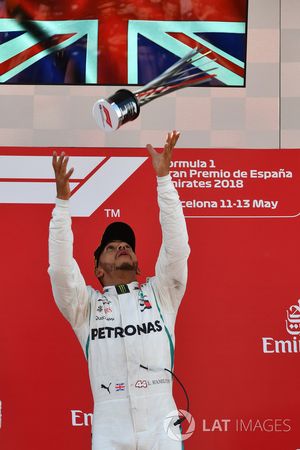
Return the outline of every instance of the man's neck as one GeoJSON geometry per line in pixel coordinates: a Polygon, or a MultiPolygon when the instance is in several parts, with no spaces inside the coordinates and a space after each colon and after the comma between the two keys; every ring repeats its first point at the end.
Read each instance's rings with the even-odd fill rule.
{"type": "Polygon", "coordinates": [[[116,270],[113,274],[107,275],[105,275],[103,280],[102,280],[104,288],[106,286],[114,286],[122,284],[129,284],[135,281],[137,281],[136,273],[132,271],[116,270]]]}

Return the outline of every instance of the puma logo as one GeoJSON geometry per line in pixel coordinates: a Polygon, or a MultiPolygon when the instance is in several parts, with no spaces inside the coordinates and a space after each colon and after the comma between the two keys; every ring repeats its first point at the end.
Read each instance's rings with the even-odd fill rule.
{"type": "Polygon", "coordinates": [[[110,390],[111,382],[108,387],[103,384],[101,384],[101,388],[104,389],[106,389],[109,393],[110,395],[110,390]]]}

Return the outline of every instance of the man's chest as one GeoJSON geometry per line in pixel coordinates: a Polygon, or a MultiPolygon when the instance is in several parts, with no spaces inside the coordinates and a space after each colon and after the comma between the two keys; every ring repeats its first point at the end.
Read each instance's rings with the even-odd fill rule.
{"type": "Polygon", "coordinates": [[[158,307],[156,299],[154,295],[146,289],[137,289],[130,292],[122,291],[122,285],[119,290],[114,293],[105,293],[93,299],[91,303],[90,326],[90,340],[119,339],[136,336],[149,335],[162,332],[163,328],[162,317],[158,307]]]}

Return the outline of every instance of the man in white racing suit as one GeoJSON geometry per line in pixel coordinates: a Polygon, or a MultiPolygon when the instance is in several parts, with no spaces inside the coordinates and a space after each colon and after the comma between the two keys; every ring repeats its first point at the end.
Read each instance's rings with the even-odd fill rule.
{"type": "Polygon", "coordinates": [[[188,237],[180,200],[169,173],[173,149],[179,137],[179,132],[168,133],[167,141],[162,152],[156,151],[151,145],[147,145],[157,177],[158,200],[162,233],[162,244],[155,269],[155,275],[140,286],[136,278],[139,272],[135,250],[135,238],[132,229],[126,224],[119,222],[109,225],[95,254],[95,273],[103,287],[103,293],[87,286],[73,257],[73,239],[69,209],[70,188],[68,183],[74,169],[67,170],[68,157],[62,153],[59,158],[54,152],[53,160],[57,189],[57,198],[50,225],[49,250],[49,269],[54,297],[59,309],[71,325],[79,340],[87,359],[94,402],[94,410],[92,430],[92,450],[182,450],[182,442],[171,439],[164,429],[164,420],[168,414],[177,409],[172,394],[172,376],[168,370],[173,370],[174,336],[174,326],[177,311],[185,290],[187,275],[187,259],[189,254],[188,237]]]}

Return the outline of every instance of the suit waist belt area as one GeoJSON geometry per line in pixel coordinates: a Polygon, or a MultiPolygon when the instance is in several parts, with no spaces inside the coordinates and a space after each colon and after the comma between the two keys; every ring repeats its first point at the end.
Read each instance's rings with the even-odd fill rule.
{"type": "Polygon", "coordinates": [[[153,395],[133,396],[117,400],[112,399],[107,401],[94,401],[94,414],[93,425],[94,423],[97,429],[97,424],[110,423],[114,423],[118,422],[118,424],[131,422],[134,431],[139,432],[153,430],[158,427],[162,429],[164,420],[168,413],[176,409],[175,403],[171,393],[159,393],[161,394],[153,395]]]}

